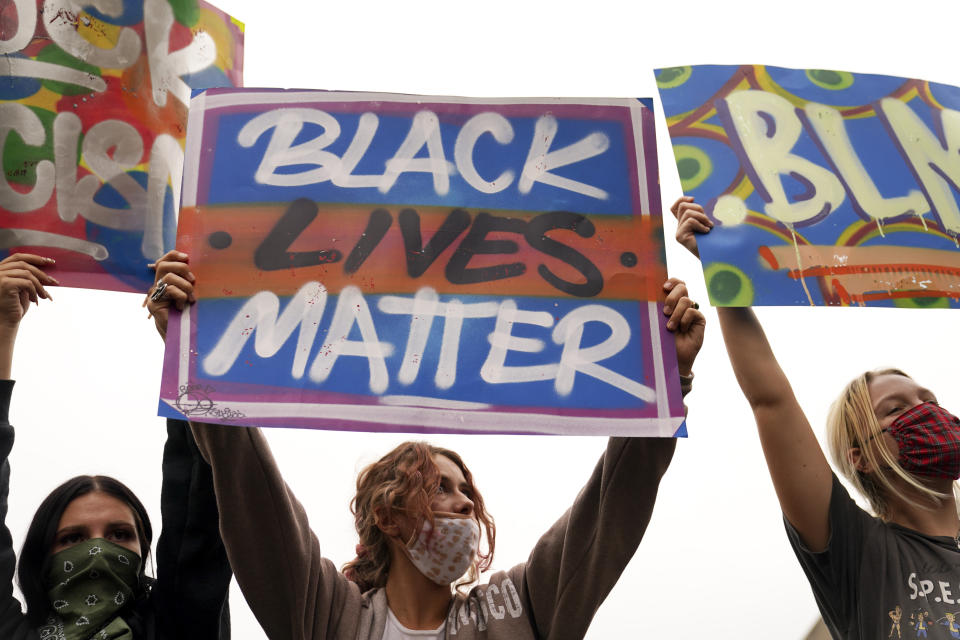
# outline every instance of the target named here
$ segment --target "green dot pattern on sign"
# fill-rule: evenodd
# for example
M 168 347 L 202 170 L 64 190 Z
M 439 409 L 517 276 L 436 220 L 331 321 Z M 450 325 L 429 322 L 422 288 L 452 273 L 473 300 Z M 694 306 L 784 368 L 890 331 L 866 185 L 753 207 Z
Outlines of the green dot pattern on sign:
M 690 145 L 677 145 L 673 148 L 682 188 L 685 193 L 689 193 L 700 185 L 711 175 L 713 167 L 709 156 L 700 148 Z
M 754 289 L 748 276 L 740 269 L 729 263 L 712 263 L 704 268 L 704 274 L 711 303 L 715 306 L 743 307 L 752 305 L 754 297 Z
M 199 19 L 200 10 L 198 5 L 197 0 L 169 0 L 176 21 L 185 26 L 189 27 L 193 27 Z
M 659 70 L 656 75 L 657 86 L 662 89 L 666 89 L 676 87 L 687 81 L 692 73 L 692 68 L 688 66 L 684 67 L 672 67 Z
M 809 80 L 816 85 L 822 88 L 832 90 L 842 90 L 851 86 L 854 82 L 854 78 L 852 74 L 848 72 L 819 69 L 810 69 L 805 72 Z
M 945 297 L 914 297 L 912 298 L 893 298 L 894 306 L 900 308 L 950 308 L 949 298 Z
M 100 68 L 84 62 L 67 53 L 57 45 L 51 44 L 41 50 L 36 57 L 38 61 L 50 63 L 59 66 L 71 68 L 102 78 Z M 90 89 L 85 87 L 69 83 L 45 79 L 42 83 L 44 87 L 58 94 L 66 96 L 90 93 Z
M 700 164 L 698 160 L 694 158 L 683 158 L 678 161 L 678 170 L 682 181 L 683 180 L 688 180 L 691 178 L 695 177 L 700 170 Z

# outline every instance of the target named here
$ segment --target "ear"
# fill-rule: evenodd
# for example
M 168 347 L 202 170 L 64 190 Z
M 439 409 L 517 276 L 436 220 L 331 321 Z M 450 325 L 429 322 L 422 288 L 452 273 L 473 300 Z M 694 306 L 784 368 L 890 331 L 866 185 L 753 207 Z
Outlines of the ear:
M 870 473 L 872 470 L 871 466 L 864 456 L 860 447 L 852 447 L 847 452 L 847 459 L 852 464 L 856 471 L 863 473 Z
M 389 538 L 396 538 L 401 534 L 400 526 L 395 519 L 391 510 L 383 507 L 375 508 L 374 513 L 377 527 Z

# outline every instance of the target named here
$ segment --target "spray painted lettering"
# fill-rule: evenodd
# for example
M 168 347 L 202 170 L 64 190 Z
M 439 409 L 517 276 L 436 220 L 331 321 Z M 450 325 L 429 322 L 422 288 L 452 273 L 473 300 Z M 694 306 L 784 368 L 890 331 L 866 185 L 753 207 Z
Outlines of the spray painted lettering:
M 178 245 L 191 254 L 199 301 L 173 325 L 165 368 L 163 401 L 174 407 L 178 388 L 209 385 L 211 402 L 254 424 L 443 431 L 675 434 L 683 421 L 678 392 L 668 383 L 676 363 L 655 302 L 665 273 L 660 244 L 652 129 L 650 111 L 635 101 L 508 101 L 307 92 L 209 90 L 192 100 L 188 141 L 215 134 L 218 145 L 187 159 Z
M 703 240 L 701 253 L 713 303 L 731 306 L 755 304 L 859 304 L 920 307 L 960 305 L 960 89 L 917 80 L 820 70 L 795 70 L 756 66 L 736 67 L 682 67 L 657 71 L 685 193 L 695 196 L 719 225 Z
M 0 144 L 4 171 L 0 179 L 0 251 L 31 250 L 58 258 L 58 278 L 66 285 L 142 291 L 151 279 L 146 265 L 172 246 L 182 170 L 186 113 L 191 87 L 239 85 L 240 81 L 243 30 L 227 16 L 204 2 L 172 2 L 168 0 L 13 0 L 13 10 L 0 17 Z

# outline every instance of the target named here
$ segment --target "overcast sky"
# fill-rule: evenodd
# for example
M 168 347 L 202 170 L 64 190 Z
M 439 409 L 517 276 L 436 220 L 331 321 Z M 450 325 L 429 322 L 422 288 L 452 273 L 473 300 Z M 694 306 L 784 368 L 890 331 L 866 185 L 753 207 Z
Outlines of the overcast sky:
M 652 68 L 697 63 L 758 63 L 804 68 L 829 68 L 923 78 L 959 86 L 955 3 L 915 0 L 890 13 L 874 5 L 828 1 L 785 3 L 749 1 L 662 3 L 593 0 L 589 2 L 494 0 L 478 3 L 423 1 L 222 0 L 216 5 L 246 24 L 245 85 L 477 96 L 654 96 L 657 104 L 662 200 L 670 204 L 681 193 L 652 77 Z M 694 392 L 688 397 L 690 438 L 682 442 L 663 484 L 651 527 L 632 563 L 594 621 L 589 638 L 802 638 L 818 615 L 806 581 L 790 550 L 749 412 L 729 368 L 714 314 L 708 309 L 708 341 L 697 362 Z M 61 289 L 25 319 L 14 367 L 17 384 L 11 416 L 19 434 L 14 452 L 9 524 L 19 546 L 33 511 L 49 490 L 71 475 L 90 472 L 115 475 L 134 487 L 159 525 L 160 455 L 165 430 L 156 412 L 162 349 L 137 295 Z M 845 382 L 867 368 L 899 366 L 935 391 L 946 408 L 959 412 L 957 311 L 790 308 L 759 311 L 778 356 L 820 437 L 828 404 Z M 429 439 L 463 453 L 498 524 L 496 570 L 523 561 L 539 536 L 570 503 L 604 447 L 604 438 L 449 436 Z M 356 471 L 405 438 L 393 435 L 277 430 L 268 435 L 287 479 L 305 505 L 325 553 L 338 564 L 352 558 L 356 540 L 348 507 Z M 667 243 L 670 273 L 687 280 L 694 298 L 706 302 L 700 266 L 671 241 Z M 231 603 L 236 640 L 265 638 L 236 589 Z

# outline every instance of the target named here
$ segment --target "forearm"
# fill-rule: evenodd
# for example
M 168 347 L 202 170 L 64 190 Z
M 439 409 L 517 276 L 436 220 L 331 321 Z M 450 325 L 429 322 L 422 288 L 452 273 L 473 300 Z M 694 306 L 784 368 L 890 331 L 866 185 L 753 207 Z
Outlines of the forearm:
M 11 533 L 6 524 L 8 509 L 8 493 L 10 477 L 10 467 L 8 459 L 14 440 L 14 433 L 8 419 L 8 409 L 13 386 L 13 381 L 3 380 L 0 384 L 0 638 L 28 638 L 29 625 L 21 610 L 21 604 L 14 596 L 13 589 L 16 566 L 16 560 Z
M 784 373 L 777 361 L 756 316 L 750 308 L 718 308 L 718 315 L 727 350 L 737 379 L 753 411 L 768 468 L 783 512 L 812 550 L 824 547 L 829 534 L 827 519 L 831 482 L 830 468 L 816 437 L 800 406 Z
M 179 420 L 168 420 L 162 467 L 163 477 L 161 496 L 162 529 L 157 548 L 157 583 L 154 588 L 163 627 L 171 638 L 193 636 L 208 638 L 222 637 L 219 620 L 227 597 L 232 572 L 219 534 L 219 521 L 210 467 L 200 456 L 187 423 Z
M 718 307 L 717 311 L 721 329 L 728 355 L 737 380 L 746 398 L 755 411 L 759 408 L 794 402 L 794 396 L 788 380 L 778 363 L 764 332 L 752 309 L 735 307 Z
M 331 614 L 330 605 L 334 584 L 340 576 L 334 567 L 320 557 L 319 546 L 310 529 L 304 510 L 282 478 L 265 438 L 259 429 L 251 428 L 191 423 L 197 446 L 211 467 L 219 512 L 221 535 L 237 580 L 252 611 L 270 637 L 309 638 L 315 628 L 325 628 Z
M 610 438 L 605 452 L 572 506 L 540 539 L 523 569 L 521 592 L 533 609 L 539 635 L 543 637 L 582 637 L 596 611 L 615 584 L 639 545 L 651 517 L 661 478 L 672 458 L 676 444 L 675 438 Z
M 14 348 L 18 327 L 13 327 L 0 325 L 0 379 L 5 380 L 12 378 L 12 365 Z

